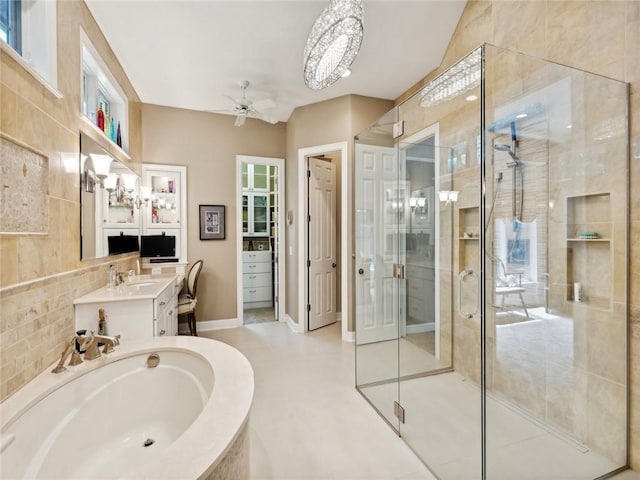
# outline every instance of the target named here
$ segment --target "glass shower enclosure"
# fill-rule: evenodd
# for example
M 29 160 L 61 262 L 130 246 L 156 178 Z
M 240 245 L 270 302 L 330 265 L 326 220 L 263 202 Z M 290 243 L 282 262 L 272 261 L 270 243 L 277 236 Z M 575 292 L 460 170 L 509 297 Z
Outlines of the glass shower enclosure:
M 355 226 L 356 384 L 358 390 L 433 472 L 440 479 L 598 479 L 627 466 L 628 365 L 627 342 L 628 224 L 628 87 L 625 83 L 485 44 L 424 85 L 419 91 L 358 135 L 355 144 Z

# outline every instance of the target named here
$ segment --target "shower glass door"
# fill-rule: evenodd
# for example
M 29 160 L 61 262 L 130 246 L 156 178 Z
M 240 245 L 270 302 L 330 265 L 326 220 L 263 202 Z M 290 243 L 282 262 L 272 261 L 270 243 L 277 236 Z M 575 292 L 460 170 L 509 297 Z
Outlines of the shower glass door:
M 628 214 L 629 194 L 628 85 L 624 83 L 485 44 L 426 83 L 418 91 L 355 138 L 356 387 L 439 479 L 597 479 L 626 466 L 627 454 L 628 396 Z
M 397 150 L 393 136 L 393 129 L 397 116 L 397 109 L 389 112 L 368 129 L 356 137 L 355 155 L 355 254 L 356 382 L 357 388 L 391 426 L 398 432 L 399 421 L 396 415 L 398 396 L 398 341 L 404 316 L 399 307 L 400 298 L 404 291 L 403 281 L 394 275 L 394 266 L 399 264 L 400 226 L 406 222 L 407 189 L 398 182 L 399 170 Z
M 475 79 L 463 95 L 444 97 L 427 93 L 414 95 L 398 107 L 400 120 L 404 120 L 404 134 L 398 141 L 401 181 L 408 185 L 410 215 L 405 244 L 407 296 L 405 304 L 407 315 L 406 330 L 399 340 L 399 402 L 405 412 L 405 422 L 400 424 L 400 435 L 438 478 L 481 479 L 482 432 L 480 279 L 482 251 L 481 196 L 480 101 L 480 56 L 477 52 L 452 67 L 461 77 Z M 434 87 L 453 80 L 442 78 L 433 80 Z

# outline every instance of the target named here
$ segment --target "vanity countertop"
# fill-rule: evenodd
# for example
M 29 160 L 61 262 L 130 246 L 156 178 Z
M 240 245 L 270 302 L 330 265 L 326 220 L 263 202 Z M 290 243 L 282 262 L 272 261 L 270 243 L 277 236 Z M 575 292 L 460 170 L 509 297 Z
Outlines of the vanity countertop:
M 165 288 L 171 284 L 175 284 L 183 280 L 183 276 L 174 274 L 168 274 L 164 275 L 137 275 L 126 280 L 125 283 L 113 288 L 102 287 L 78 298 L 73 301 L 74 305 L 113 302 L 155 298 L 162 293 Z

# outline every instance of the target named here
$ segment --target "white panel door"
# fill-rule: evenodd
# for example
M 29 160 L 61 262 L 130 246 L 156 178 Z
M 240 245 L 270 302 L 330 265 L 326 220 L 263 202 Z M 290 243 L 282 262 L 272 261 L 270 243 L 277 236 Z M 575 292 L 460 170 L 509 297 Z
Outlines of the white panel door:
M 309 158 L 309 239 L 309 293 L 308 330 L 313 330 L 337 322 L 336 307 L 337 284 L 336 277 L 337 268 L 336 261 L 336 168 L 334 163 L 314 158 Z
M 393 209 L 404 208 L 404 192 L 400 192 L 396 186 L 398 176 L 396 156 L 394 148 L 357 144 L 355 150 L 355 219 L 356 317 L 356 344 L 363 344 L 399 338 L 399 297 L 397 293 L 398 283 L 393 274 L 393 265 L 396 257 L 397 233 L 397 212 Z

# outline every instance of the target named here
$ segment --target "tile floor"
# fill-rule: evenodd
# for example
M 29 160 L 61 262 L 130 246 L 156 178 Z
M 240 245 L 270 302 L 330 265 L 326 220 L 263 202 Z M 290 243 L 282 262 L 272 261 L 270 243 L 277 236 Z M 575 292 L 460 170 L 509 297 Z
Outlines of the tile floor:
M 254 368 L 255 382 L 255 393 L 250 422 L 251 446 L 251 478 L 255 480 L 269 479 L 288 480 L 318 479 L 352 480 L 436 479 L 406 445 L 377 414 L 354 388 L 354 345 L 340 341 L 340 322 L 306 334 L 293 333 L 285 323 L 270 322 L 253 324 L 240 328 L 200 333 L 205 336 L 233 345 L 247 357 Z
M 250 423 L 251 443 L 251 478 L 256 480 L 269 479 L 295 480 L 314 479 L 357 480 L 436 479 L 403 441 L 398 437 L 354 388 L 354 345 L 340 341 L 340 323 L 305 334 L 293 333 L 286 324 L 274 322 L 252 324 L 241 328 L 204 332 L 200 334 L 233 345 L 247 357 L 254 368 L 255 380 L 255 394 Z M 627 471 L 613 478 L 617 480 L 640 480 L 640 473 Z

